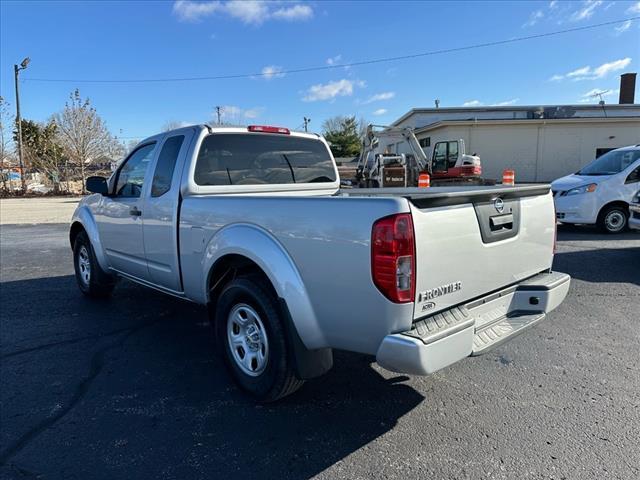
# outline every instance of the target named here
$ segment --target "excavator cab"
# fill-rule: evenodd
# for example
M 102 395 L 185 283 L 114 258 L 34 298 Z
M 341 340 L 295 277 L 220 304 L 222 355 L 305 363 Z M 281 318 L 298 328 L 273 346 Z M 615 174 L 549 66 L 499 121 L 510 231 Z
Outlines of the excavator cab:
M 431 165 L 432 167 L 432 178 L 437 179 L 459 179 L 480 177 L 482 171 L 480 158 L 476 155 L 471 155 L 465 154 L 465 147 L 464 142 L 461 138 L 460 140 L 444 141 L 438 142 L 434 145 Z

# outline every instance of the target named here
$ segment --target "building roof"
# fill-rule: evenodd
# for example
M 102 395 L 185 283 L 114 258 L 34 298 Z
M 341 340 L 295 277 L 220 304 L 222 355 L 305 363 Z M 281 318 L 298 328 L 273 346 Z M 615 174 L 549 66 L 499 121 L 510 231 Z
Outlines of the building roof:
M 440 115 L 468 113 L 470 114 L 479 113 L 487 113 L 494 112 L 498 113 L 513 112 L 545 111 L 556 110 L 591 111 L 602 109 L 602 105 L 598 104 L 579 104 L 575 105 L 569 104 L 564 105 L 533 105 L 487 106 L 467 107 L 413 108 L 391 124 L 398 125 L 413 115 L 420 114 L 436 114 Z M 635 110 L 640 109 L 640 104 L 604 104 L 607 111 L 614 111 L 623 112 L 626 110 Z

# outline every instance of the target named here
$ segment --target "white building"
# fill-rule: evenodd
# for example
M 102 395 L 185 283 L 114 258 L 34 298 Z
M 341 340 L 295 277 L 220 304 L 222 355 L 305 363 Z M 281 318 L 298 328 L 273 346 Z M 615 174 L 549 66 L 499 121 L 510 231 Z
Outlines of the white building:
M 516 173 L 516 181 L 547 182 L 574 172 L 603 153 L 615 148 L 640 143 L 640 104 L 613 104 L 607 105 L 510 106 L 502 107 L 419 108 L 413 109 L 394 122 L 393 126 L 414 128 L 417 137 L 427 156 L 431 158 L 432 148 L 438 141 L 464 139 L 467 153 L 476 153 L 481 157 L 484 177 L 500 179 L 504 168 L 513 168 Z M 408 145 L 404 143 L 385 145 L 390 152 L 401 153 L 410 153 Z

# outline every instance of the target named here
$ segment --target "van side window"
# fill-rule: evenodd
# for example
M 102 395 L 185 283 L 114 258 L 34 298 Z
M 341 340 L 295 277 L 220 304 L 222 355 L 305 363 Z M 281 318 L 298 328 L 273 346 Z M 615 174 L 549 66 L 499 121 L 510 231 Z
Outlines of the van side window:
M 184 140 L 184 135 L 179 135 L 168 138 L 164 143 L 159 155 L 152 182 L 151 193 L 151 197 L 158 197 L 164 194 L 170 190 L 178 155 Z
M 628 175 L 625 181 L 625 184 L 634 183 L 640 182 L 640 166 L 638 166 Z

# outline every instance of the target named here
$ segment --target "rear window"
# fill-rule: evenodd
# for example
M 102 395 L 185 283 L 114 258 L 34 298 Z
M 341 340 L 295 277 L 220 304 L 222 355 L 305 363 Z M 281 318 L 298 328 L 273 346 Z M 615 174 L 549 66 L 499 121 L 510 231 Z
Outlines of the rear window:
M 244 185 L 331 182 L 336 181 L 335 170 L 328 150 L 322 141 L 286 135 L 254 134 L 213 134 L 205 137 L 200 148 L 195 169 L 194 181 L 201 186 L 214 185 Z

